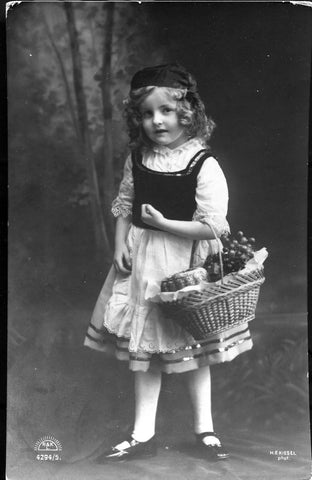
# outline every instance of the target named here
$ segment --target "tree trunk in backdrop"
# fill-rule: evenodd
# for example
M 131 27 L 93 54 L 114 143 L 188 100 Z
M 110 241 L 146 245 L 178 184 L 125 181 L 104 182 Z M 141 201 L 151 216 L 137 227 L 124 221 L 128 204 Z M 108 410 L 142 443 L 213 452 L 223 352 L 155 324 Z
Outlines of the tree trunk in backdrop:
M 76 30 L 74 7 L 70 2 L 64 2 L 64 8 L 66 16 L 72 56 L 73 68 L 73 75 L 74 87 L 77 105 L 78 124 L 80 135 L 79 141 L 86 164 L 90 194 L 92 216 L 93 220 L 96 243 L 98 251 L 104 249 L 104 253 L 110 253 L 110 246 L 107 231 L 104 223 L 101 205 L 97 173 L 95 166 L 94 156 L 91 145 L 90 134 L 88 124 L 88 117 L 86 97 L 84 93 L 82 67 L 77 30 Z
M 60 68 L 62 77 L 64 82 L 66 98 L 67 99 L 67 103 L 75 132 L 78 139 L 79 139 L 80 135 L 75 108 L 70 89 L 70 87 L 66 73 L 65 65 L 60 52 L 55 42 L 51 31 L 45 16 L 44 8 L 42 8 L 42 16 L 43 22 L 45 26 L 46 32 L 53 50 L 57 58 Z
M 104 14 L 106 14 L 106 22 L 104 34 L 102 66 L 102 73 L 100 83 L 102 98 L 103 111 L 104 131 L 104 144 L 103 148 L 104 156 L 104 208 L 106 225 L 110 234 L 109 237 L 113 239 L 113 226 L 112 217 L 110 214 L 110 208 L 114 191 L 113 147 L 112 114 L 111 87 L 112 77 L 112 45 L 114 25 L 114 16 L 115 2 L 110 3 L 104 3 L 103 6 Z

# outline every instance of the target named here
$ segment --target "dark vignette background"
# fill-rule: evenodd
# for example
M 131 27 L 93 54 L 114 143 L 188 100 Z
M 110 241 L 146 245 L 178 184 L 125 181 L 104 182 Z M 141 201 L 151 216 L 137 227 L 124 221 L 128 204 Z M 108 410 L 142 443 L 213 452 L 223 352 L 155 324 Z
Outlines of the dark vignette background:
M 310 71 L 309 53 L 311 48 L 309 38 L 310 26 L 309 15 L 302 9 L 295 14 L 293 9 L 271 4 L 260 5 L 186 4 L 179 5 L 179 12 L 174 4 L 166 5 L 167 22 L 162 16 L 163 12 L 157 12 L 161 20 L 160 36 L 166 45 L 173 45 L 171 57 L 185 63 L 197 76 L 200 90 L 208 110 L 218 125 L 212 144 L 226 173 L 230 190 L 229 219 L 234 231 L 240 227 L 255 233 L 260 245 L 266 245 L 271 255 L 266 267 L 270 281 L 271 299 L 267 290 L 268 309 L 274 309 L 272 303 L 277 303 L 279 311 L 299 310 L 305 312 L 306 232 L 309 79 Z M 182 50 L 176 41 L 177 37 L 187 39 Z M 187 25 L 182 19 L 188 18 Z
M 236 429 L 248 437 L 253 430 L 258 432 L 257 459 L 269 445 L 276 447 L 301 448 L 301 457 L 308 444 L 306 361 L 306 244 L 308 131 L 311 37 L 311 15 L 309 9 L 278 3 L 260 3 L 158 2 L 138 4 L 132 3 L 124 7 L 154 36 L 149 45 L 158 45 L 162 62 L 179 61 L 195 74 L 206 109 L 218 125 L 211 144 L 228 180 L 230 198 L 228 218 L 233 231 L 241 229 L 256 237 L 258 247 L 266 246 L 270 255 L 265 266 L 267 280 L 262 289 L 257 319 L 253 324 L 255 348 L 229 365 L 215 367 L 214 405 L 216 421 L 235 451 Z M 38 465 L 31 462 L 33 444 L 42 435 L 55 435 L 65 446 L 67 460 L 82 459 L 103 441 L 109 444 L 114 433 L 132 421 L 131 382 L 126 368 L 82 347 L 83 336 L 95 301 L 112 258 L 96 252 L 88 207 L 84 205 L 74 209 L 68 202 L 69 193 L 81 179 L 81 172 L 74 169 L 75 150 L 67 139 L 40 138 L 40 142 L 26 136 L 29 128 L 34 135 L 45 83 L 32 78 L 35 93 L 27 93 L 26 80 L 16 81 L 23 59 L 15 36 L 18 29 L 25 29 L 25 52 L 30 48 L 41 49 L 40 35 L 33 46 L 28 34 L 39 20 L 31 2 L 16 10 L 8 23 L 9 127 L 10 208 L 9 321 L 9 455 L 16 477 L 26 471 L 29 478 L 36 478 Z M 191 417 L 178 379 L 169 378 L 161 400 L 158 427 L 164 441 L 176 443 L 175 435 L 185 435 L 185 427 L 178 425 L 186 415 L 186 427 L 191 428 Z M 136 59 L 136 69 L 149 64 L 148 55 L 143 60 Z M 24 148 L 16 147 L 16 136 L 25 140 Z M 85 2 L 80 8 L 87 13 L 93 2 Z M 60 196 L 51 202 L 50 187 Z M 171 406 L 178 400 L 179 404 L 171 419 Z M 34 108 L 22 108 L 26 100 L 34 103 Z M 118 156 L 115 163 L 121 166 L 125 156 Z M 53 100 L 46 117 L 54 114 Z M 270 466 L 263 464 L 271 480 Z M 29 459 L 26 470 L 22 453 Z M 274 435 L 277 431 L 281 435 L 277 444 Z M 101 173 L 101 155 L 96 160 Z M 238 473 L 248 467 L 238 464 Z M 55 8 L 48 2 L 47 9 Z

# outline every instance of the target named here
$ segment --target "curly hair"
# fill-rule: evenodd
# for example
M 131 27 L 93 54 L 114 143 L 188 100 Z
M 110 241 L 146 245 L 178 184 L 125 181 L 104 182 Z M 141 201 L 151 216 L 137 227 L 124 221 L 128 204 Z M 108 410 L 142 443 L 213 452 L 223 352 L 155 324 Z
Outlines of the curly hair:
M 135 90 L 131 90 L 128 98 L 124 101 L 125 107 L 124 115 L 126 119 L 130 141 L 129 145 L 131 149 L 150 146 L 151 142 L 146 135 L 142 127 L 142 118 L 140 108 L 143 101 L 157 88 L 162 88 L 172 99 L 177 101 L 177 114 L 181 125 L 184 126 L 188 138 L 198 137 L 202 140 L 204 144 L 207 144 L 216 125 L 214 121 L 206 116 L 205 107 L 198 93 L 190 91 L 186 89 L 178 88 L 147 86 Z

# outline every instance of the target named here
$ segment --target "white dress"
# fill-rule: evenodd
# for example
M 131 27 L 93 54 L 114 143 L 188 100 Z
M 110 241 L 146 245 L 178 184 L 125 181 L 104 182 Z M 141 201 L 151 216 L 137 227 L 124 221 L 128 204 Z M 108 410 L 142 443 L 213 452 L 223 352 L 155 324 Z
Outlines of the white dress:
M 205 345 L 194 341 L 193 337 L 172 320 L 164 317 L 158 305 L 148 300 L 160 291 L 160 283 L 165 277 L 189 268 L 192 252 L 193 241 L 164 232 L 141 228 L 130 224 L 127 242 L 132 262 L 131 275 L 119 275 L 112 266 L 100 294 L 93 313 L 84 344 L 89 347 L 104 351 L 113 351 L 118 359 L 130 361 L 130 369 L 135 370 L 148 370 L 152 357 L 167 373 L 191 370 L 205 364 L 229 360 L 252 346 L 248 328 L 233 329 L 231 340 L 227 340 L 222 334 L 213 335 Z M 228 202 L 228 191 L 225 177 L 216 159 L 211 155 L 204 162 L 198 175 L 195 199 L 197 207 L 192 220 L 207 222 L 214 227 L 217 236 L 230 229 L 226 218 Z M 176 172 L 185 168 L 191 159 L 204 146 L 199 139 L 194 138 L 173 150 L 163 146 L 157 146 L 148 151 L 143 151 L 143 165 L 152 170 L 163 172 Z M 125 161 L 124 171 L 117 198 L 113 201 L 112 212 L 116 217 L 120 215 L 126 216 L 131 215 L 134 193 L 131 155 Z M 203 264 L 208 254 L 217 252 L 217 240 L 203 240 L 198 243 L 192 259 L 192 266 L 199 266 Z M 209 356 L 206 351 L 220 345 L 220 338 L 223 347 L 231 344 L 231 348 L 220 348 Z M 241 341 L 236 346 L 232 343 L 236 334 Z M 189 350 L 195 348 L 197 355 L 189 355 Z M 187 350 L 188 356 L 184 357 Z

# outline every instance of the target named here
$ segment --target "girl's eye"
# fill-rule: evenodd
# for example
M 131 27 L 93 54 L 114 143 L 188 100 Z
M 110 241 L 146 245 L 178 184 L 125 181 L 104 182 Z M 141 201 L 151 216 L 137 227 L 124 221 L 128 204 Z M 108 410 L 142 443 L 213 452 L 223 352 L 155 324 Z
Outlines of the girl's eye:
M 152 115 L 152 113 L 148 111 L 146 111 L 142 113 L 142 118 L 145 119 L 150 118 Z
M 163 112 L 165 113 L 169 113 L 173 111 L 173 109 L 169 107 L 164 107 Z

